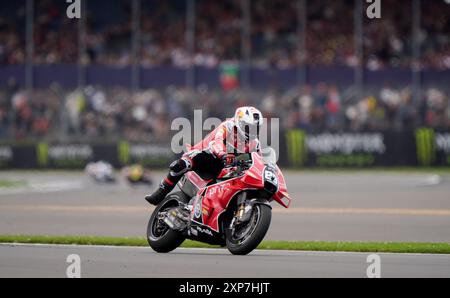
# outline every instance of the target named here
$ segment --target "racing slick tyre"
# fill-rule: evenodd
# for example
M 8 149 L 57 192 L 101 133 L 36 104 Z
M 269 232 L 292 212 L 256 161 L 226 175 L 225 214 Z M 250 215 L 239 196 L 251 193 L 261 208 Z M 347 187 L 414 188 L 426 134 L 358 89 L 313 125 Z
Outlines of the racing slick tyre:
M 184 203 L 188 203 L 188 198 L 181 192 L 175 192 L 177 193 L 170 194 L 158 205 L 152 214 L 148 224 L 147 231 L 147 239 L 148 243 L 153 250 L 159 253 L 167 253 L 177 248 L 184 242 L 185 238 L 181 233 L 173 230 L 169 228 L 165 222 L 158 216 L 161 213 L 178 206 L 180 201 Z
M 230 252 L 235 255 L 247 255 L 257 247 L 261 242 L 264 238 L 269 228 L 271 221 L 272 211 L 270 207 L 266 205 L 260 204 L 262 205 L 255 205 L 252 213 L 251 218 L 245 225 L 241 226 L 237 226 L 232 233 L 231 237 L 227 237 L 226 242 L 227 247 Z

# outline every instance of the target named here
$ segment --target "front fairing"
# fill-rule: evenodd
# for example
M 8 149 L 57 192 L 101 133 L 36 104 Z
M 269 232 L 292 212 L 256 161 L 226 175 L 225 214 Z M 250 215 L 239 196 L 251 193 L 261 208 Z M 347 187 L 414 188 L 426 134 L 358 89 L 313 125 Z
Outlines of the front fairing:
M 278 181 L 278 188 L 273 197 L 273 199 L 285 208 L 289 208 L 291 201 L 291 199 L 288 193 L 286 184 L 284 176 L 279 168 L 276 164 L 272 164 L 268 165 L 264 163 L 262 157 L 257 153 L 252 153 L 252 165 L 246 173 L 241 179 L 242 182 L 252 187 L 259 189 L 264 188 L 264 177 L 263 179 L 265 169 L 269 166 L 276 170 L 276 174 Z
M 286 208 L 290 208 L 289 207 L 291 203 L 291 199 L 287 190 L 287 186 L 285 180 L 285 179 L 281 171 L 277 166 L 278 175 L 279 187 L 273 198 L 276 201 L 281 205 Z

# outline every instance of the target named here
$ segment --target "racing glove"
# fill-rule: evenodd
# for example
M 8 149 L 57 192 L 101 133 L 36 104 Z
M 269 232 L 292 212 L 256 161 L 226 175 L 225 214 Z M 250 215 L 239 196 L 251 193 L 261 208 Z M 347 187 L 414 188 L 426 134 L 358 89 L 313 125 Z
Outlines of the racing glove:
M 231 154 L 225 154 L 222 158 L 223 165 L 225 166 L 229 166 L 234 164 L 236 159 L 235 155 Z

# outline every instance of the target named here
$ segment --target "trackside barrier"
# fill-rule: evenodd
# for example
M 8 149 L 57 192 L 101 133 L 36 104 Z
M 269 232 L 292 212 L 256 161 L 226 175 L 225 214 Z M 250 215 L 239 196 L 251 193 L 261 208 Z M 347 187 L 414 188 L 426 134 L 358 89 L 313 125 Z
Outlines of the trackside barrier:
M 309 134 L 302 130 L 298 129 L 291 130 L 286 132 L 286 142 L 288 161 L 288 165 L 295 168 L 304 167 L 370 167 L 379 166 L 383 167 L 396 166 L 450 166 L 450 132 L 438 132 L 428 128 L 420 128 L 415 131 L 401 132 L 331 133 Z
M 89 162 L 103 160 L 109 162 L 117 168 L 131 164 L 138 163 L 151 168 L 167 167 L 171 161 L 175 159 L 175 155 L 170 151 L 170 144 L 138 144 L 121 141 L 117 143 L 96 144 L 82 143 L 51 143 L 43 142 L 23 144 L 5 143 L 0 145 L 0 169 L 8 169 L 12 168 L 25 169 L 83 169 Z
M 356 168 L 402 166 L 450 166 L 450 132 L 433 130 L 429 128 L 421 128 L 414 131 L 406 132 L 324 133 L 312 134 L 300 129 L 295 129 L 283 132 L 280 141 L 279 164 L 284 167 L 298 168 L 309 167 L 352 167 Z M 52 143 L 45 142 L 27 143 L 0 143 L 0 169 L 22 168 L 27 169 L 83 169 L 88 162 L 103 160 L 109 162 L 118 168 L 130 164 L 138 163 L 151 168 L 166 168 L 177 156 L 171 152 L 170 143 L 132 143 L 125 141 L 120 141 L 116 143 Z

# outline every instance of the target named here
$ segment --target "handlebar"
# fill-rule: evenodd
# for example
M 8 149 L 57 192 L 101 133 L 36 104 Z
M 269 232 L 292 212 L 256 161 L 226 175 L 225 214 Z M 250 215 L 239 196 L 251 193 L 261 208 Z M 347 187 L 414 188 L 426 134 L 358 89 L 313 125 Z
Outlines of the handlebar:
M 237 156 L 235 160 L 232 164 L 228 164 L 224 165 L 225 168 L 238 167 L 242 167 L 247 166 L 252 163 L 252 159 L 250 158 L 240 158 L 240 156 Z M 247 155 L 247 157 L 251 157 L 250 156 L 249 154 L 241 154 L 241 156 L 243 155 Z

